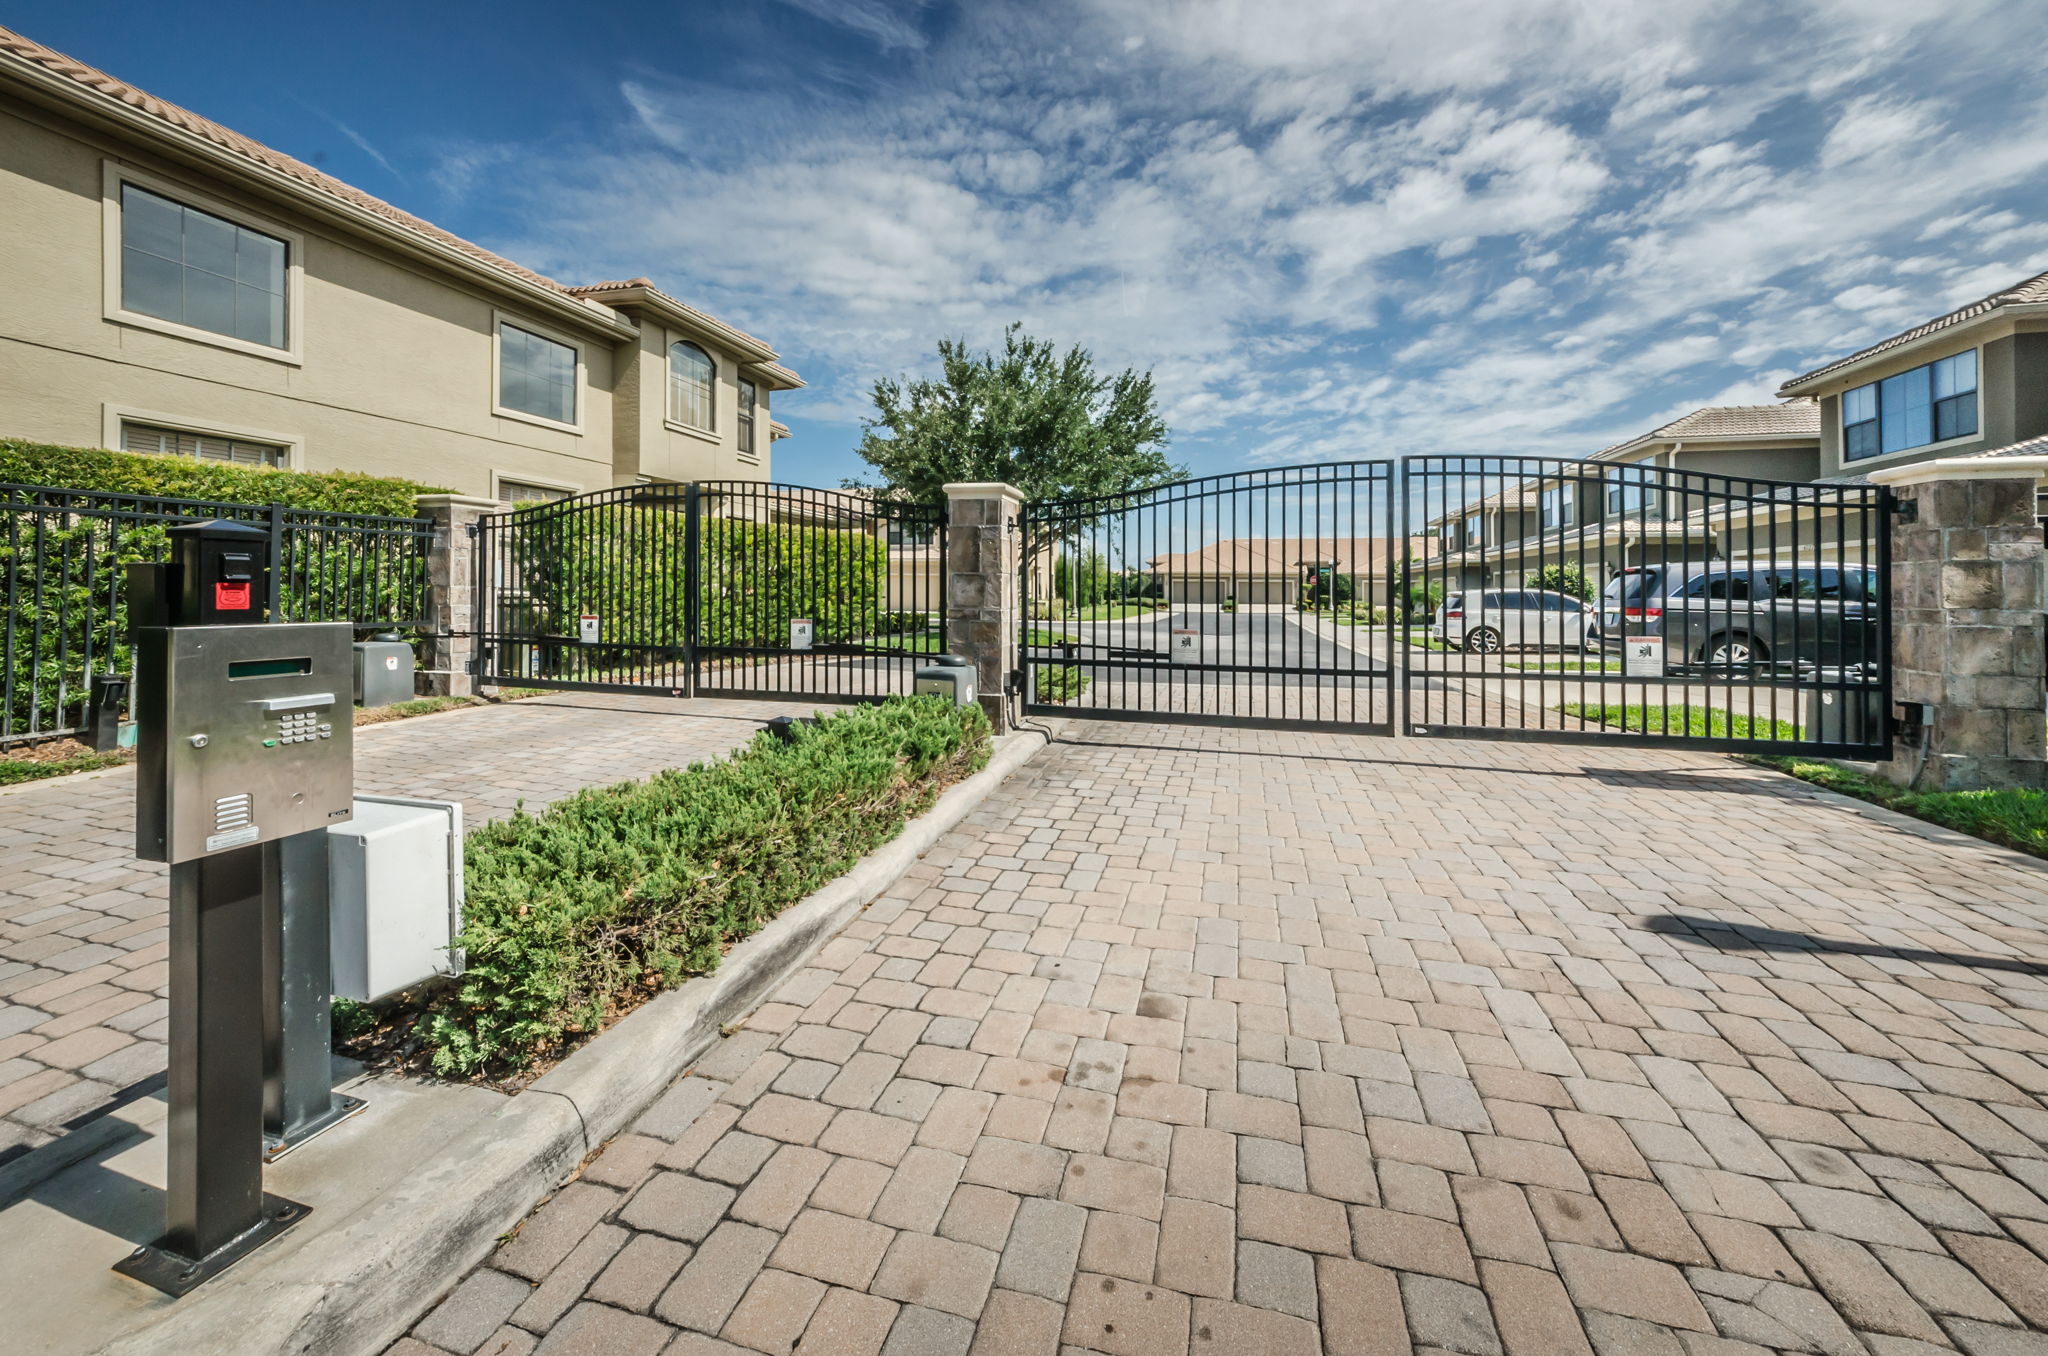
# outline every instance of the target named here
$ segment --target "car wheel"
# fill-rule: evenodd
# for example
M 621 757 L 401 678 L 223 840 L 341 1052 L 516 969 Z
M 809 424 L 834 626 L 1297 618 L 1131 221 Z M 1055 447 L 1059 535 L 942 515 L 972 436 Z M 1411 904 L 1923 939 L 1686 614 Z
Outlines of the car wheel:
M 1753 665 L 1768 658 L 1763 646 L 1747 636 L 1738 634 L 1718 637 L 1708 643 L 1706 661 L 1710 665 L 1733 667 Z
M 1502 638 L 1499 632 L 1489 627 L 1480 627 L 1468 632 L 1464 641 L 1464 649 L 1468 652 L 1483 654 L 1499 653 L 1502 648 Z

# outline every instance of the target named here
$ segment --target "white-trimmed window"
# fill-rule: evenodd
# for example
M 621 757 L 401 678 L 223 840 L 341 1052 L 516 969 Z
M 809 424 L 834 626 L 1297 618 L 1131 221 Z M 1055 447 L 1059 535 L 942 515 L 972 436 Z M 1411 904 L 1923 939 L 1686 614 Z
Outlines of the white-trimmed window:
M 103 162 L 103 314 L 107 320 L 287 363 L 300 362 L 303 237 L 282 224 L 149 173 L 109 161 Z
M 1573 526 L 1576 522 L 1577 498 L 1576 487 L 1567 485 L 1558 487 L 1545 492 L 1541 495 L 1541 525 L 1545 528 Z
M 716 364 L 706 351 L 690 342 L 678 342 L 671 345 L 669 352 L 669 417 L 673 422 L 706 432 L 715 432 L 715 388 Z
M 1977 352 L 1971 349 L 1847 391 L 1842 398 L 1843 460 L 1861 460 L 1978 433 Z
M 1482 547 L 1484 543 L 1483 514 L 1471 514 L 1464 519 L 1463 545 L 1468 548 Z
M 581 355 L 576 347 L 510 321 L 498 321 L 497 404 L 500 411 L 572 428 L 578 424 L 578 374 Z
M 756 417 L 759 397 L 757 385 L 749 380 L 741 379 L 738 383 L 738 404 L 736 424 L 737 446 L 740 455 L 750 458 L 758 457 L 758 446 L 756 442 Z
M 120 447 L 127 452 L 191 456 L 243 465 L 279 468 L 287 465 L 288 447 L 249 439 L 178 429 L 123 419 L 120 428 Z
M 288 247 L 286 242 L 126 182 L 121 187 L 121 307 L 126 310 L 276 349 L 286 348 Z
M 500 477 L 497 481 L 497 496 L 500 502 L 510 506 L 529 503 L 550 502 L 570 497 L 572 492 L 564 488 L 522 481 Z

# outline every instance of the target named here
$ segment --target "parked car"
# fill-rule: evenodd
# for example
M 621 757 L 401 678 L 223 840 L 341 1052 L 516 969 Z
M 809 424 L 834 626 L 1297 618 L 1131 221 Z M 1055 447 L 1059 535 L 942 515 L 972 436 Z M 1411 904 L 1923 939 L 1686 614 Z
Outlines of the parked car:
M 1600 620 L 1606 648 L 1619 648 L 1624 635 L 1662 637 L 1667 666 L 1704 665 L 1716 668 L 1743 668 L 1768 663 L 1848 668 L 1878 662 L 1882 601 L 1874 571 L 1858 566 L 1805 561 L 1770 564 L 1665 562 L 1622 571 L 1603 589 Z
M 1511 648 L 1586 649 L 1596 645 L 1599 627 L 1596 609 L 1578 599 L 1556 591 L 1535 589 L 1483 589 L 1448 595 L 1436 611 L 1430 634 L 1434 639 L 1472 653 L 1489 654 Z

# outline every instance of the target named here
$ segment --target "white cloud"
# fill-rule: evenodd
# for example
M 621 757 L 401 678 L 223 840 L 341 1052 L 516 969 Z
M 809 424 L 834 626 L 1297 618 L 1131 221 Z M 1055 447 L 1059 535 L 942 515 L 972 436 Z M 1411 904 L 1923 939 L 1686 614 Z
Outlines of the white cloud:
M 897 49 L 924 50 L 927 40 L 914 18 L 898 12 L 900 7 L 883 0 L 780 0 L 785 4 L 810 16 L 868 38 L 883 52 Z M 923 7 L 920 0 L 907 7 L 914 11 Z
M 642 69 L 620 79 L 618 126 L 570 132 L 542 147 L 468 148 L 444 162 L 439 180 L 456 192 L 498 191 L 522 225 L 493 244 L 569 279 L 640 274 L 776 342 L 815 385 L 776 407 L 805 439 L 846 442 L 872 377 L 927 362 L 940 334 L 993 343 L 1007 321 L 1155 372 L 1183 453 L 1215 469 L 1243 460 L 1467 449 L 1582 454 L 1686 404 L 1763 399 L 1786 376 L 2023 275 L 2048 240 L 2039 185 L 2048 166 L 2048 94 L 2034 58 L 2048 14 L 2027 1 L 1956 0 L 1937 14 L 1915 0 L 1672 0 L 1434 1 L 1252 0 L 1074 0 L 1041 8 L 965 7 L 927 38 L 920 6 L 784 1 L 919 61 L 866 87 L 803 80 L 718 88 Z

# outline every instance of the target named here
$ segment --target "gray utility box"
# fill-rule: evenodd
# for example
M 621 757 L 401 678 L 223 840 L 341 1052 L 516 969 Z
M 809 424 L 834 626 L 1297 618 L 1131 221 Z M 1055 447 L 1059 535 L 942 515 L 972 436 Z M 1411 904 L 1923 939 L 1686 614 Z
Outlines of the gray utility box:
M 919 695 L 935 695 L 944 697 L 959 705 L 970 705 L 976 702 L 975 668 L 965 657 L 949 654 L 935 655 L 931 664 L 916 669 L 914 675 L 914 692 Z
M 1882 742 L 1885 714 L 1880 690 L 1873 688 L 1852 687 L 1840 689 L 1822 687 L 1808 690 L 1805 726 L 1800 737 L 1807 741 L 1841 744 L 1874 744 Z
M 411 646 L 402 640 L 379 637 L 354 644 L 354 702 L 361 707 L 380 707 L 411 700 L 415 697 L 414 656 Z
M 460 927 L 463 896 L 462 813 L 460 803 L 393 797 L 357 797 L 352 822 L 329 829 L 333 994 L 360 1001 L 375 999 L 436 976 L 462 973 L 462 957 L 451 945 Z

